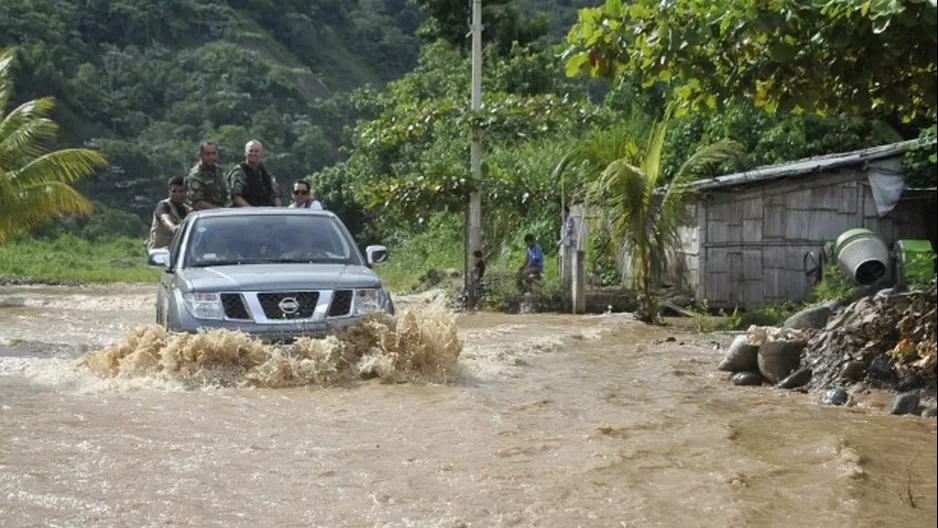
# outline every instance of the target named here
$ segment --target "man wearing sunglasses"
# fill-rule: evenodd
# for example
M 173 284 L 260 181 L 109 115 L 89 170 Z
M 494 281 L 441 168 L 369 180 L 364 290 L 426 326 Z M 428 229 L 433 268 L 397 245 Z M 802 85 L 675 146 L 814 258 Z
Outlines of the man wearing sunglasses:
M 293 184 L 293 201 L 289 207 L 292 208 L 308 208 L 316 210 L 323 210 L 322 204 L 318 200 L 312 199 L 310 191 L 310 186 L 308 182 L 303 180 L 299 180 Z

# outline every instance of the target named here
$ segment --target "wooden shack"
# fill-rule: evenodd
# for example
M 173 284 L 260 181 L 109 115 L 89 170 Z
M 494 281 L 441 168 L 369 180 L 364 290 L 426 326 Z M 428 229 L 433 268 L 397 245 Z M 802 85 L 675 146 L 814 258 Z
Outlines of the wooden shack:
M 698 181 L 691 185 L 696 192 L 689 206 L 690 217 L 695 220 L 682 230 L 682 245 L 672 268 L 672 281 L 712 307 L 727 307 L 799 301 L 808 298 L 815 281 L 806 272 L 806 254 L 819 255 L 824 245 L 852 227 L 866 227 L 881 236 L 890 248 L 898 239 L 931 239 L 935 245 L 935 189 L 910 189 L 905 186 L 901 168 L 904 151 L 911 142 L 903 142 L 863 150 L 808 159 Z

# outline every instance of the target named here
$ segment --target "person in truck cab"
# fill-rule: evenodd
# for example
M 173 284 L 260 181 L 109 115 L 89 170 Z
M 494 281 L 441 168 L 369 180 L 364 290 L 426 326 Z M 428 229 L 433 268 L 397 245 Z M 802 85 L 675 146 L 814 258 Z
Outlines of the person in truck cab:
M 179 225 L 191 210 L 185 203 L 186 197 L 186 188 L 184 179 L 180 177 L 175 177 L 169 180 L 169 197 L 158 202 L 153 214 L 147 246 L 148 250 L 168 247 Z
M 276 180 L 266 169 L 262 162 L 264 150 L 263 146 L 258 140 L 250 140 L 245 146 L 245 161 L 233 167 L 227 174 L 228 190 L 232 204 L 236 207 L 242 207 L 281 206 L 281 194 Z

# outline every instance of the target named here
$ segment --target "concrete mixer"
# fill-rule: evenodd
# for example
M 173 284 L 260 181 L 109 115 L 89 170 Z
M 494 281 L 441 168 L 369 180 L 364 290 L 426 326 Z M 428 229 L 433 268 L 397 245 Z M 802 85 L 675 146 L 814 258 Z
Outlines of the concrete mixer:
M 843 232 L 835 241 L 833 251 L 834 258 L 842 272 L 849 278 L 862 286 L 875 284 L 885 278 L 890 268 L 890 252 L 884 241 L 871 230 L 863 228 L 855 228 Z
M 823 280 L 823 269 L 829 263 L 835 263 L 845 276 L 854 283 L 860 286 L 889 283 L 905 285 L 911 281 L 916 282 L 926 281 L 935 275 L 935 253 L 929 240 L 898 240 L 891 252 L 883 239 L 870 230 L 863 228 L 856 228 L 845 231 L 837 237 L 836 241 L 827 243 L 821 251 L 818 260 L 811 251 L 805 255 L 805 273 L 817 283 Z

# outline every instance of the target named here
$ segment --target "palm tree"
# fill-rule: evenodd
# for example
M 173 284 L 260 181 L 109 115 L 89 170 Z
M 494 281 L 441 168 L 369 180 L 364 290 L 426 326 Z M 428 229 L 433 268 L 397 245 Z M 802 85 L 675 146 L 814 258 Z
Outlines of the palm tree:
M 658 310 L 650 292 L 663 275 L 669 257 L 680 244 L 679 229 L 686 217 L 686 200 L 690 193 L 684 185 L 699 175 L 701 170 L 722 162 L 742 152 L 742 147 L 734 141 L 724 140 L 699 148 L 675 173 L 669 185 L 663 189 L 665 175 L 661 168 L 668 122 L 666 118 L 652 125 L 648 141 L 643 150 L 630 140 L 625 143 L 603 145 L 591 156 L 597 160 L 611 152 L 617 152 L 620 157 L 608 163 L 600 175 L 589 187 L 587 193 L 591 200 L 611 205 L 610 239 L 616 252 L 625 243 L 632 282 L 640 294 L 640 317 L 649 322 L 657 321 Z
M 69 184 L 94 172 L 96 166 L 102 166 L 107 163 L 99 153 L 85 149 L 67 149 L 50 151 L 40 145 L 40 141 L 53 138 L 59 127 L 47 117 L 54 107 L 54 98 L 44 97 L 23 103 L 5 115 L 5 110 L 13 90 L 13 70 L 14 49 L 1 49 L 0 54 L 0 242 L 16 232 L 28 232 L 49 218 L 61 213 L 91 214 L 92 204 Z

